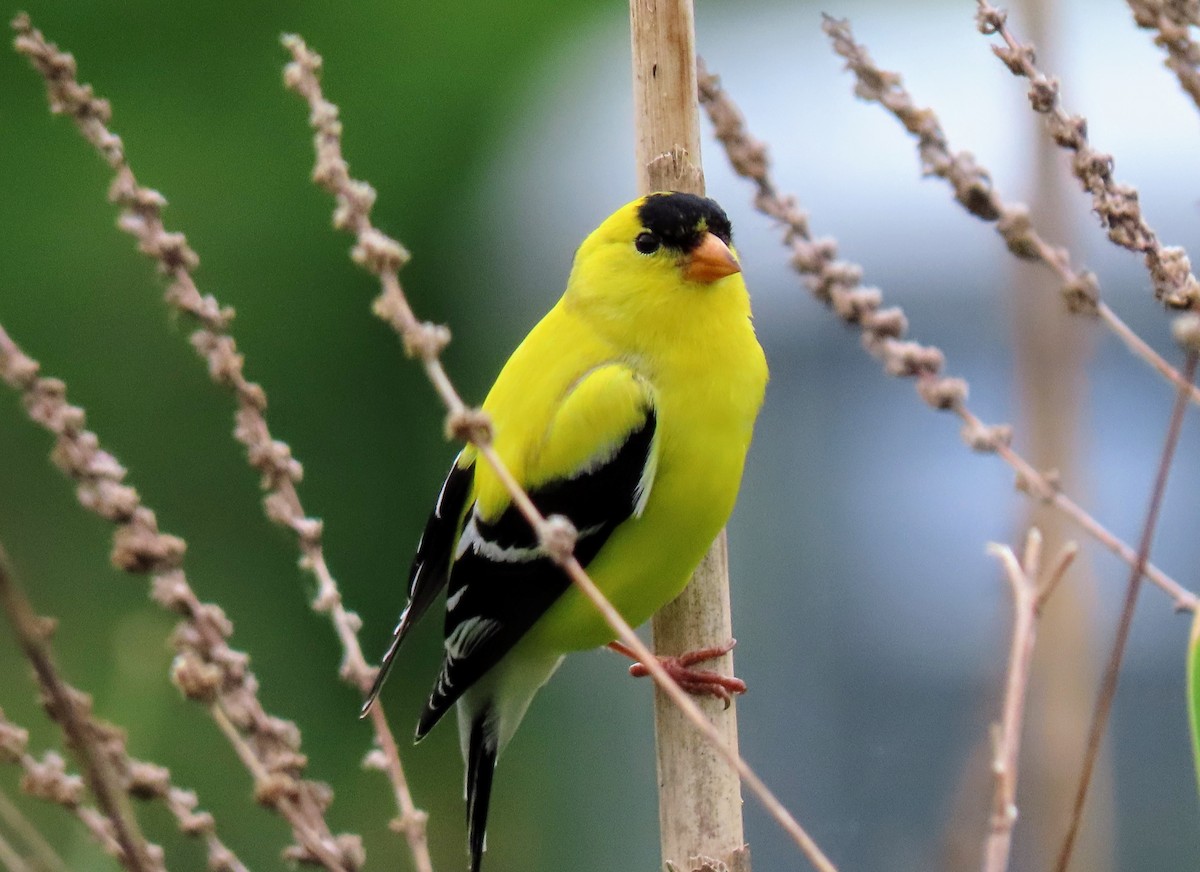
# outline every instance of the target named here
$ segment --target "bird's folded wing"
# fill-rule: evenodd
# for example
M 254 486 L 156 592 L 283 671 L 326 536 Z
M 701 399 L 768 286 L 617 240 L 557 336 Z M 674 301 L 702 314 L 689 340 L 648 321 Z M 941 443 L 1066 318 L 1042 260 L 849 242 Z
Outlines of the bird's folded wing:
M 652 488 L 656 464 L 656 416 L 652 389 L 645 380 L 621 364 L 606 364 L 583 376 L 562 400 L 544 433 L 536 434 L 525 463 L 525 483 L 534 503 L 544 515 L 559 514 L 571 519 L 579 534 L 574 554 L 586 567 L 617 527 L 641 512 Z M 566 576 L 543 552 L 530 525 L 480 470 L 477 474 L 476 502 L 467 514 L 450 572 L 445 631 L 445 655 L 442 671 L 417 729 L 422 736 L 469 686 L 505 655 L 570 584 Z

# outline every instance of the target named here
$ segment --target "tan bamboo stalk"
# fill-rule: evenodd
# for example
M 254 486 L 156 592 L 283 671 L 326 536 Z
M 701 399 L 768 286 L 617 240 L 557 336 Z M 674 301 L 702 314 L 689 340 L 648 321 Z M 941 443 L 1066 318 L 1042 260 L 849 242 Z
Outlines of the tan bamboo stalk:
M 1020 860 L 1048 871 L 1062 838 L 1063 810 L 1072 804 L 1079 775 L 1079 739 L 1086 734 L 1099 674 L 1096 632 L 1097 588 L 1086 558 L 1075 569 L 1055 608 L 1048 609 L 1039 626 L 1041 642 L 1033 659 L 1032 673 L 1039 677 L 1030 687 L 1024 787 L 1020 800 L 1022 829 Z M 1012 271 L 1012 329 L 1016 391 L 1019 403 L 1021 432 L 1026 434 L 1027 457 L 1039 469 L 1056 469 L 1064 488 L 1086 500 L 1088 446 L 1083 434 L 1087 397 L 1087 364 L 1091 361 L 1094 331 L 1087 332 L 1053 299 L 1056 280 L 1027 261 L 1017 261 Z M 1046 235 L 1072 249 L 1078 232 L 1069 215 L 1070 176 L 1062 173 L 1055 144 L 1038 129 L 1024 131 L 1033 159 L 1029 210 Z M 1042 58 L 1050 59 L 1062 53 L 1061 4 L 1052 0 L 1021 0 L 1019 14 Z M 1085 842 L 1080 842 L 1080 870 L 1111 872 L 1114 868 L 1112 848 L 1112 805 L 1108 789 L 1101 789 L 1096 807 L 1098 825 L 1087 829 Z M 1042 530 L 1047 551 L 1054 551 L 1075 534 L 1066 518 L 1045 504 L 1033 504 L 1022 522 Z
M 676 190 L 704 194 L 704 180 L 701 168 L 692 0 L 631 0 L 630 9 L 636 132 L 636 167 L 639 191 Z M 717 860 L 732 872 L 750 872 L 750 858 L 743 834 L 741 790 L 738 775 L 687 722 L 682 713 L 663 692 L 655 690 L 655 711 L 661 847 L 663 862 L 681 871 L 705 868 L 705 859 Z M 722 531 L 683 594 L 653 619 L 654 647 L 657 653 L 674 655 L 726 642 L 732 638 L 726 539 Z M 730 748 L 737 748 L 736 706 L 703 697 L 696 701 Z M 724 674 L 732 674 L 732 654 L 725 654 L 714 667 Z
M 1020 864 L 1049 870 L 1062 836 L 1063 810 L 1070 807 L 1078 775 L 1080 737 L 1086 734 L 1100 669 L 1095 647 L 1098 592 L 1086 558 L 1072 570 L 1072 578 L 1040 622 L 1040 641 L 1031 670 L 1038 679 L 1030 684 L 1021 809 Z M 1023 433 L 1027 458 L 1039 469 L 1056 469 L 1064 488 L 1086 502 L 1089 463 L 1084 426 L 1088 399 L 1087 374 L 1095 333 L 1053 298 L 1057 281 L 1033 262 L 1013 261 L 1009 294 L 1019 432 Z M 1054 143 L 1039 130 L 1025 130 L 1022 147 L 1028 151 L 1031 169 L 1027 195 L 1032 217 L 1045 234 L 1071 249 L 1078 249 L 1070 208 L 1070 175 L 1063 174 Z M 1020 17 L 1045 59 L 1060 57 L 1064 44 L 1061 4 L 1052 0 L 1021 0 Z M 1081 857 L 1088 872 L 1113 872 L 1111 804 L 1103 801 L 1097 804 L 1099 826 L 1089 828 Z M 1039 528 L 1051 553 L 1075 534 L 1069 522 L 1050 506 L 1033 502 L 1019 523 Z

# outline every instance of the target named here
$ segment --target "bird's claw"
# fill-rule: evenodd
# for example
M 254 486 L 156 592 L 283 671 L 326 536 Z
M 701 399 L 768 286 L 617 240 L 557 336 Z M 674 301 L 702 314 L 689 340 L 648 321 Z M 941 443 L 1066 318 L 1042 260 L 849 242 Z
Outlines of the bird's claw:
M 736 643 L 735 638 L 724 644 L 706 647 L 675 656 L 661 656 L 657 658 L 664 670 L 686 692 L 699 696 L 712 696 L 722 700 L 726 709 L 731 705 L 733 694 L 744 694 L 748 686 L 740 679 L 711 671 L 691 668 L 696 663 L 717 658 L 731 651 Z M 632 677 L 645 677 L 651 674 L 643 662 L 636 662 L 628 668 Z M 620 653 L 633 656 L 631 651 L 616 643 L 612 647 Z

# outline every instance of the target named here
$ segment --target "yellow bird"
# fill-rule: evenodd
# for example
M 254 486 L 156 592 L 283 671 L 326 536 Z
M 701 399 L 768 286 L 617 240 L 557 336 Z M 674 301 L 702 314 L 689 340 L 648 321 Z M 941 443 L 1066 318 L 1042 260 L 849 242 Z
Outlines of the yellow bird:
M 638 199 L 613 213 L 579 246 L 564 296 L 518 345 L 482 405 L 494 421 L 495 449 L 544 514 L 566 515 L 579 531 L 575 554 L 599 587 L 630 624 L 637 626 L 680 593 L 732 509 L 769 373 L 751 322 L 750 302 L 731 243 L 731 223 L 715 201 L 693 195 L 666 191 Z M 460 741 L 465 761 L 470 872 L 479 872 L 494 766 L 538 689 L 548 680 L 566 653 L 612 643 L 616 634 L 545 553 L 494 473 L 470 446 L 457 455 L 416 549 L 410 575 L 409 598 L 362 713 L 368 712 L 407 633 L 448 584 L 443 665 L 415 733 L 419 741 L 457 701 Z M 694 690 L 720 693 L 730 682 L 681 668 L 680 677 Z

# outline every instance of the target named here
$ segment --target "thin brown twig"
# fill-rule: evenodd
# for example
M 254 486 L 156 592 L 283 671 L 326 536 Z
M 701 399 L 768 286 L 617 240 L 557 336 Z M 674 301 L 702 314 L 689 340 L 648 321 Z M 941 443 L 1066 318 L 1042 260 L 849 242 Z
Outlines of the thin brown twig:
M 65 684 L 56 667 L 49 641 L 56 623 L 37 616 L 14 579 L 5 550 L 0 545 L 0 602 L 41 687 L 48 714 L 62 729 L 68 746 L 74 751 L 84 771 L 89 789 L 111 826 L 120 850 L 118 858 L 130 872 L 165 872 L 161 848 L 146 842 L 109 754 L 80 694 Z
M 336 106 L 324 98 L 318 76 L 323 61 L 297 35 L 286 35 L 282 42 L 293 58 L 284 71 L 284 85 L 304 98 L 309 106 L 317 160 L 313 173 L 314 181 L 335 196 L 334 226 L 356 236 L 351 258 L 377 277 L 382 288 L 372 310 L 398 333 L 407 354 L 418 359 L 448 412 L 445 432 L 450 437 L 470 442 L 498 477 L 518 509 L 536 532 L 542 548 L 594 605 L 621 641 L 635 652 L 661 690 L 668 695 L 720 755 L 727 760 L 776 821 L 798 845 L 815 868 L 824 872 L 836 872 L 836 867 L 739 754 L 724 742 L 691 698 L 677 684 L 594 583 L 573 554 L 576 532 L 569 520 L 561 516 L 544 517 L 499 457 L 492 444 L 491 422 L 485 412 L 467 407 L 448 377 L 439 356 L 451 337 L 446 327 L 417 320 L 404 294 L 398 273 L 410 256 L 401 244 L 373 226 L 369 214 L 376 195 L 368 184 L 351 178 L 341 147 L 341 127 Z
M 170 280 L 164 299 L 175 310 L 199 325 L 190 342 L 207 364 L 212 381 L 232 393 L 237 403 L 235 438 L 245 446 L 248 463 L 261 474 L 265 512 L 271 521 L 294 532 L 301 555 L 300 565 L 311 573 L 318 584 L 312 604 L 314 611 L 328 615 L 344 652 L 338 675 L 364 694 L 370 688 L 377 670 L 366 662 L 357 636 L 362 619 L 344 606 L 340 590 L 327 564 L 323 548 L 323 522 L 306 514 L 296 487 L 304 473 L 288 444 L 273 437 L 266 419 L 267 396 L 262 386 L 245 378 L 243 358 L 230 331 L 234 310 L 221 305 L 212 295 L 202 296 L 192 276 L 200 261 L 182 233 L 167 232 L 161 216 L 167 201 L 159 192 L 140 186 L 127 160 L 121 140 L 108 127 L 111 113 L 106 101 L 94 96 L 90 86 L 78 84 L 73 58 L 45 40 L 24 16 L 14 19 L 17 50 L 28 57 L 46 81 L 51 110 L 72 116 L 85 139 L 102 155 L 115 174 L 108 197 L 122 208 L 118 226 L 137 240 L 139 250 L 156 261 L 162 274 Z M 377 705 L 370 714 L 376 745 L 383 753 L 371 757 L 389 778 L 400 815 L 392 826 L 406 835 L 418 872 L 433 872 L 425 834 L 426 813 L 415 808 L 398 751 L 383 708 Z
M 1092 198 L 1092 207 L 1112 243 L 1143 256 L 1157 299 L 1170 309 L 1200 309 L 1200 283 L 1193 274 L 1187 252 L 1180 246 L 1163 246 L 1142 214 L 1136 188 L 1115 182 L 1113 156 L 1095 150 L 1088 140 L 1086 118 L 1066 112 L 1061 105 L 1058 80 L 1045 76 L 1036 66 L 1034 48 L 1019 42 L 1007 26 L 1007 13 L 993 6 L 986 0 L 978 0 L 977 22 L 980 33 L 1000 36 L 1005 45 L 992 45 L 992 50 L 1014 75 L 1025 77 L 1030 83 L 1028 96 L 1032 110 L 1045 116 L 1047 128 L 1056 145 L 1072 153 L 1071 169 L 1082 187 Z
M 245 766 L 253 775 L 256 787 L 256 801 L 278 807 L 285 818 L 305 816 L 302 797 L 292 795 L 287 786 L 277 774 L 272 772 L 263 764 L 255 750 L 221 706 L 215 704 L 210 707 L 210 713 L 219 730 L 223 733 Z M 328 868 L 338 867 L 343 862 L 337 851 L 322 843 L 318 843 L 317 850 L 312 852 L 315 856 L 308 856 L 311 849 L 294 845 L 285 850 L 284 858 L 296 862 L 317 860 Z
M 1075 267 L 1067 248 L 1050 245 L 1034 228 L 1026 205 L 1006 203 L 994 187 L 990 173 L 968 152 L 954 152 L 934 110 L 917 106 L 899 74 L 876 66 L 865 46 L 855 42 L 849 21 L 825 16 L 821 27 L 830 38 L 835 52 L 845 60 L 856 81 L 855 94 L 864 100 L 877 103 L 894 116 L 917 141 L 923 175 L 944 179 L 954 190 L 954 200 L 974 216 L 994 225 L 1009 251 L 1019 258 L 1041 264 L 1057 277 L 1065 307 L 1072 313 L 1099 318 L 1128 349 L 1178 388 L 1185 385 L 1193 402 L 1200 404 L 1200 387 L 1185 382 L 1178 370 L 1140 338 L 1100 297 L 1099 281 L 1091 271 Z
M 1164 65 L 1175 74 L 1181 86 L 1196 105 L 1200 109 L 1200 45 L 1192 38 L 1191 27 L 1200 25 L 1200 3 L 1195 0 L 1127 0 L 1137 25 L 1141 28 L 1155 32 L 1154 43 L 1166 51 L 1167 55 Z
M 0 762 L 18 766 L 23 772 L 19 788 L 27 795 L 61 806 L 81 821 L 91 836 L 109 856 L 119 857 L 122 850 L 114 835 L 110 821 L 94 807 L 84 803 L 85 787 L 82 776 L 68 773 L 64 759 L 54 751 L 46 751 L 40 760 L 28 753 L 28 731 L 8 719 L 0 708 Z
M 182 833 L 205 842 L 208 867 L 212 872 L 248 872 L 238 857 L 217 837 L 213 815 L 196 810 L 198 802 L 195 794 L 172 785 L 169 769 L 129 757 L 123 731 L 93 715 L 91 698 L 67 684 L 56 668 L 49 639 L 55 625 L 50 619 L 36 617 L 6 564 L 4 549 L 0 545 L 0 600 L 32 664 L 49 714 L 62 727 L 68 743 L 80 756 L 91 787 L 95 777 L 103 778 L 109 793 L 102 796 L 93 786 L 92 791 L 111 821 L 112 792 L 142 800 L 159 799 L 174 817 Z M 161 868 L 160 851 L 156 846 L 145 847 L 140 857 L 126 846 L 132 840 L 140 838 L 132 812 L 122 798 L 116 810 L 128 820 L 112 820 L 112 829 L 124 857 L 134 858 L 126 864 L 129 869 Z M 49 855 L 59 868 L 62 863 L 47 845 L 39 850 L 39 855 Z M 4 817 L 9 817 L 8 809 L 0 807 Z
M 293 723 L 267 714 L 258 697 L 258 681 L 249 666 L 249 656 L 227 645 L 234 627 L 218 606 L 201 602 L 189 584 L 181 563 L 187 544 L 181 539 L 159 531 L 155 513 L 142 504 L 137 490 L 123 483 L 127 472 L 114 457 L 101 448 L 97 435 L 85 429 L 85 411 L 66 402 L 66 385 L 58 379 L 38 377 L 40 365 L 22 351 L 0 325 L 0 378 L 21 395 L 29 418 L 57 437 L 51 460 L 77 484 L 76 497 L 83 507 L 114 524 L 112 564 L 123 571 L 151 576 L 151 598 L 162 607 L 184 617 L 171 638 L 178 653 L 170 671 L 173 683 L 189 698 L 209 706 L 214 700 L 252 745 L 255 755 L 272 775 L 273 790 L 255 789 L 261 802 L 287 819 L 299 844 L 288 850 L 301 852 L 306 859 L 338 857 L 339 862 L 320 860 L 331 870 L 355 870 L 362 864 L 361 840 L 353 834 L 332 835 L 323 815 L 330 798 L 327 786 L 302 778 L 307 759 L 300 752 L 300 732 Z M 291 796 L 299 798 L 295 806 L 279 801 Z
M 67 872 L 64 862 L 38 829 L 20 810 L 4 790 L 0 788 L 0 818 L 7 824 L 8 828 L 23 840 L 26 846 L 33 854 L 41 872 Z
M 1147 564 L 1171 466 L 1178 443 L 1187 406 L 1187 393 L 1181 389 L 1177 393 L 1151 495 L 1135 561 L 1130 576 L 1115 639 L 1106 666 L 1088 734 L 1082 769 L 1067 831 L 1056 862 L 1056 872 L 1067 872 L 1081 822 L 1088 792 L 1117 690 L 1120 672 L 1131 628 L 1138 595 L 1141 589 L 1142 569 Z M 1195 376 L 1200 355 L 1200 348 L 1193 342 L 1186 358 L 1183 370 L 1184 377 L 1190 382 Z M 1199 321 L 1194 314 L 1186 317 L 1193 322 Z M 1196 332 L 1194 323 L 1192 329 L 1194 340 Z
M 1019 561 L 1011 547 L 990 542 L 987 552 L 1001 561 L 1012 592 L 1014 609 L 1014 620 L 1001 722 L 993 725 L 994 745 L 992 767 L 995 783 L 992 814 L 983 854 L 983 872 L 1004 872 L 1008 869 L 1013 833 L 1018 814 L 1016 798 L 1021 739 L 1031 666 L 1037 635 L 1037 621 L 1044 604 L 1062 579 L 1079 551 L 1074 542 L 1066 544 L 1048 574 L 1041 578 L 1041 532 L 1033 527 L 1028 533 L 1024 557 Z
M 992 50 L 1014 75 L 1025 77 L 1031 83 L 1028 95 L 1033 110 L 1046 116 L 1047 127 L 1056 144 L 1073 153 L 1072 170 L 1084 190 L 1092 196 L 1093 209 L 1114 244 L 1142 254 L 1158 299 L 1170 308 L 1200 310 L 1200 283 L 1192 273 L 1189 259 L 1183 247 L 1163 247 L 1141 212 L 1136 189 L 1113 180 L 1113 156 L 1096 151 L 1088 141 L 1086 119 L 1062 109 L 1058 82 L 1037 69 L 1033 47 L 1021 43 L 1007 26 L 1007 13 L 982 0 L 978 0 L 977 24 L 981 34 L 1001 36 L 1004 46 L 993 45 Z M 1139 544 L 1128 585 L 1115 640 L 1105 670 L 1089 730 L 1084 761 L 1066 835 L 1056 862 L 1057 872 L 1065 872 L 1070 863 L 1092 777 L 1115 695 L 1144 568 L 1147 562 L 1172 461 L 1196 369 L 1198 353 L 1194 342 L 1189 348 L 1183 374 L 1188 384 L 1179 388 Z M 1195 333 L 1195 318 L 1187 330 Z
M 966 380 L 942 376 L 944 356 L 940 349 L 903 339 L 909 325 L 900 307 L 883 307 L 882 291 L 861 286 L 862 270 L 858 265 L 838 259 L 837 241 L 827 238 L 813 239 L 807 215 L 799 208 L 794 197 L 780 193 L 770 175 L 766 146 L 748 133 L 741 113 L 716 78 L 702 70 L 699 80 L 700 98 L 734 171 L 756 185 L 755 207 L 784 228 L 783 243 L 792 251 L 791 266 L 802 275 L 814 296 L 843 320 L 860 331 L 864 348 L 882 362 L 888 375 L 914 378 L 918 395 L 931 409 L 953 412 L 963 424 L 962 438 L 973 451 L 996 454 L 1017 473 L 1017 487 L 1028 495 L 1055 507 L 1127 564 L 1134 565 L 1137 553 L 1062 492 L 1052 473 L 1041 473 L 1011 447 L 1012 428 L 1007 424 L 987 425 L 967 406 L 968 388 Z M 1170 596 L 1177 610 L 1195 611 L 1198 597 L 1152 564 L 1145 564 L 1145 576 Z

